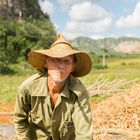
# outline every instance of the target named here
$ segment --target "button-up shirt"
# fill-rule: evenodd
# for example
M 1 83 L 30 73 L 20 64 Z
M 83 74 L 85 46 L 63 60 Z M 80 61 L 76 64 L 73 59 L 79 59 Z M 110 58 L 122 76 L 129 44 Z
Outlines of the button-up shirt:
M 14 118 L 17 140 L 92 140 L 93 135 L 92 134 L 93 130 L 92 117 L 90 108 L 88 100 L 88 96 L 86 88 L 83 85 L 79 80 L 71 75 L 67 79 L 63 88 L 58 98 L 54 108 L 52 109 L 50 98 L 47 85 L 47 74 L 43 73 L 39 73 L 41 74 L 36 74 L 24 81 L 19 87 L 15 105 Z

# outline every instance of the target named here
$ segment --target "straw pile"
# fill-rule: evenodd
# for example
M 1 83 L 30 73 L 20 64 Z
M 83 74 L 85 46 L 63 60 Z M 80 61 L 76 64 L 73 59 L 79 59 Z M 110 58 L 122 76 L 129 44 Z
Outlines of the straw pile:
M 127 136 L 127 138 L 123 140 L 129 140 L 129 138 L 136 140 L 140 140 L 140 85 L 134 85 L 130 90 L 125 93 L 123 93 L 115 95 L 115 94 L 111 97 L 99 104 L 93 111 L 93 119 L 95 131 L 94 130 L 95 133 L 94 140 L 98 140 L 102 139 L 104 140 L 109 140 L 113 138 L 108 134 L 115 134 L 120 135 Z M 105 137 L 107 137 L 107 139 L 105 138 L 103 139 L 103 135 Z M 116 139 L 118 140 L 122 140 L 123 139 Z M 102 138 L 100 138 L 101 136 L 102 134 Z

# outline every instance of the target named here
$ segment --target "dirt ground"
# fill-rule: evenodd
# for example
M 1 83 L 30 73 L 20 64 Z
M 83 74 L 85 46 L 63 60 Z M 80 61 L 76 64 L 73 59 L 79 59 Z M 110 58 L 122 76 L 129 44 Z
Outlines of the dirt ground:
M 14 110 L 14 104 L 0 104 L 0 125 L 13 125 L 13 114 L 12 114 Z M 91 105 L 91 109 L 94 110 L 97 106 L 98 104 L 94 102 L 92 102 Z
M 12 115 L 14 108 L 14 104 L 0 104 L 0 125 L 13 125 L 13 113 Z
M 114 95 L 108 98 L 104 101 L 98 104 L 94 102 L 91 103 L 91 107 L 93 116 L 94 128 L 96 128 L 96 130 L 100 130 L 99 133 L 96 132 L 94 136 L 94 140 L 140 140 L 140 131 L 139 133 L 140 127 L 140 85 L 136 85 L 124 93 Z M 14 104 L 0 104 L 0 125 L 13 125 L 13 114 L 10 112 L 13 112 L 14 108 Z M 6 139 L 2 139 L 0 136 L 0 140 L 4 140 Z M 10 113 L 8 115 L 7 111 L 8 112 Z
M 14 104 L 0 104 L 0 125 L 13 125 L 13 114 L 12 114 L 14 110 Z M 91 105 L 91 109 L 94 110 L 97 106 L 98 104 L 94 102 L 92 102 Z

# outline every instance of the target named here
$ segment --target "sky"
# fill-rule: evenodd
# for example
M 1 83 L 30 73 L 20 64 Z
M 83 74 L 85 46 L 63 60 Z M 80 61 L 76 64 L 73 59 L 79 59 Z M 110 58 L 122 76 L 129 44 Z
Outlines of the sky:
M 89 37 L 93 39 L 98 39 L 102 38 L 111 37 L 117 38 L 123 36 L 136 37 L 140 38 L 140 0 L 39 0 L 39 3 L 43 12 L 48 14 L 52 23 L 53 23 L 57 32 L 62 34 L 68 38 L 69 39 L 73 39 L 77 37 L 83 36 L 84 37 Z

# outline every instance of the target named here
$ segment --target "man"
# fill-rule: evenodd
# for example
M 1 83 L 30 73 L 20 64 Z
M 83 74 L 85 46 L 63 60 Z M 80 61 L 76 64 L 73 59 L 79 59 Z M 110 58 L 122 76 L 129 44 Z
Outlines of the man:
M 85 76 L 91 69 L 91 60 L 89 56 L 84 52 L 74 50 L 72 46 L 62 35 L 58 35 L 57 40 L 51 45 L 49 49 L 30 52 L 28 58 L 29 58 L 29 62 L 33 67 L 39 71 L 39 73 L 34 75 L 23 82 L 19 88 L 16 101 L 15 108 L 14 119 L 17 138 L 19 140 L 92 140 L 92 134 L 93 130 L 91 110 L 88 101 L 88 95 L 86 90 L 82 83 L 75 77 Z

